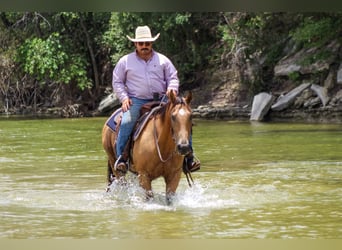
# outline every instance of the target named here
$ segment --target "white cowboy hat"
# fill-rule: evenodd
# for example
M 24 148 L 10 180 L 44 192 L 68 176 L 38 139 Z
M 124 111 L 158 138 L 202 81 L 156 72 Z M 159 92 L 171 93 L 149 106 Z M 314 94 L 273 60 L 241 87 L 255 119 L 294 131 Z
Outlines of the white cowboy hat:
M 127 35 L 127 37 L 130 41 L 135 42 L 152 42 L 158 39 L 158 38 L 160 34 L 159 32 L 155 37 L 152 37 L 150 29 L 148 26 L 138 26 L 136 29 L 135 34 L 135 38 L 131 38 L 131 37 Z

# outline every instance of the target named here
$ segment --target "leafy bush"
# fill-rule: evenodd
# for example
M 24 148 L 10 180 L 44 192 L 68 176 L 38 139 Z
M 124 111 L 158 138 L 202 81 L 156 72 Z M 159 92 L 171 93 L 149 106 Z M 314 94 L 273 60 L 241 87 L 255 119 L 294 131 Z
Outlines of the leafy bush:
M 80 89 L 84 89 L 91 86 L 87 78 L 86 73 L 85 61 L 83 60 L 81 56 L 65 51 L 65 46 L 61 45 L 60 37 L 59 33 L 53 33 L 46 39 L 35 37 L 27 39 L 19 48 L 17 56 L 17 61 L 21 63 L 25 72 L 34 77 L 43 84 L 47 81 L 52 81 L 58 83 L 69 83 L 74 80 Z
M 297 43 L 301 43 L 305 47 L 311 47 L 320 46 L 340 35 L 338 31 L 339 29 L 341 32 L 341 21 L 336 21 L 331 17 L 325 17 L 319 20 L 315 20 L 312 16 L 305 18 L 302 24 L 291 33 L 292 37 Z
M 126 37 L 126 35 L 134 36 L 135 28 L 141 25 L 148 25 L 151 29 L 153 35 L 161 33 L 159 39 L 155 42 L 154 47 L 156 50 L 164 54 L 170 58 L 178 69 L 179 76 L 181 83 L 194 81 L 194 73 L 205 69 L 208 65 L 209 58 L 214 53 L 208 48 L 220 38 L 217 36 L 216 25 L 218 24 L 217 13 L 206 13 L 172 12 L 168 13 L 154 12 L 141 12 L 137 13 L 133 12 L 113 12 L 109 22 L 109 29 L 103 34 L 103 45 L 110 48 L 111 54 L 111 59 L 114 66 L 120 57 L 134 49 L 132 44 Z

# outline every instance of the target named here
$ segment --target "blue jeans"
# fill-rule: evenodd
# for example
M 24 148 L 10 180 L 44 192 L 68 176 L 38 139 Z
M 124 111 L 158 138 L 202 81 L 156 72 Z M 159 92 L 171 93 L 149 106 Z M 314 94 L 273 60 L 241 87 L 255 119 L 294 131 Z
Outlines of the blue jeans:
M 132 104 L 130 107 L 130 109 L 123 113 L 122 119 L 118 136 L 116 144 L 116 148 L 117 156 L 121 156 L 123 152 L 127 142 L 131 134 L 136 122 L 140 115 L 140 110 L 142 106 L 146 103 L 152 101 L 150 100 L 140 99 L 132 97 L 131 100 L 132 100 Z
M 118 158 L 122 154 L 134 127 L 136 122 L 140 115 L 140 110 L 143 105 L 151 101 L 152 100 L 140 99 L 133 97 L 130 99 L 132 100 L 132 104 L 130 107 L 130 109 L 123 113 L 122 119 L 118 136 L 116 143 L 116 150 Z M 192 132 L 190 135 L 190 139 L 189 141 L 191 149 L 192 151 Z M 166 101 L 168 100 L 164 100 L 162 101 Z

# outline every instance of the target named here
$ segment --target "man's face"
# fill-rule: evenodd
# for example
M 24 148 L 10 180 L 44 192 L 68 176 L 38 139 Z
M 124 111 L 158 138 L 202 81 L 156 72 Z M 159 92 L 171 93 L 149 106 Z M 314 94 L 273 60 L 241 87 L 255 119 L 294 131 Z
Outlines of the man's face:
M 137 50 L 140 55 L 147 55 L 151 53 L 152 49 L 152 42 L 135 42 L 135 46 Z

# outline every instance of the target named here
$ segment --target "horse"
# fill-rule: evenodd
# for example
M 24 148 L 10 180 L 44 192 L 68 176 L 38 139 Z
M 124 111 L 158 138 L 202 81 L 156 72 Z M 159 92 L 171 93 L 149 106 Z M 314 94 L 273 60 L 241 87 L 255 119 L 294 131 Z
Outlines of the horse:
M 184 157 L 191 151 L 190 140 L 192 125 L 192 111 L 190 105 L 193 93 L 189 92 L 186 97 L 178 97 L 175 93 L 171 92 L 167 102 L 154 114 L 147 120 L 138 137 L 134 140 L 132 140 L 129 157 L 129 171 L 138 176 L 139 184 L 145 191 L 147 201 L 153 197 L 152 186 L 152 181 L 163 176 L 166 187 L 166 200 L 167 204 L 171 204 L 174 197 L 181 178 Z M 107 176 L 108 186 L 107 191 L 114 180 L 120 180 L 126 175 L 115 169 L 115 163 L 117 159 L 115 152 L 115 145 L 117 134 L 113 131 L 105 124 L 102 131 L 102 144 L 108 158 L 107 169 Z

